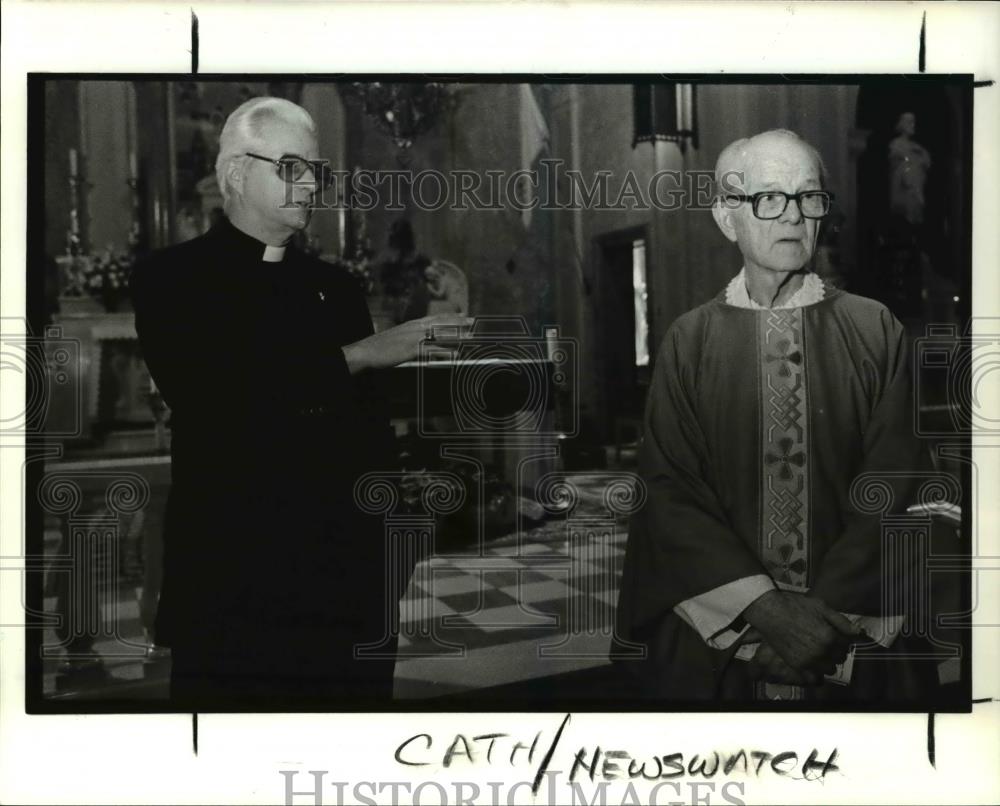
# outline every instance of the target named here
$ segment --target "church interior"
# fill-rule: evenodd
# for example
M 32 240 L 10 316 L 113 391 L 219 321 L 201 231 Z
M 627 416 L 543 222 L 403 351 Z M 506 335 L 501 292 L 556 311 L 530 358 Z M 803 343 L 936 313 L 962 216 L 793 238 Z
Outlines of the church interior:
M 197 237 L 223 214 L 214 167 L 222 124 L 243 100 L 262 95 L 284 96 L 308 110 L 318 126 L 320 155 L 341 178 L 376 172 L 426 177 L 370 204 L 353 184 L 315 212 L 297 244 L 359 280 L 376 330 L 436 312 L 461 312 L 477 318 L 481 355 L 512 339 L 529 359 L 474 376 L 479 394 L 454 397 L 461 366 L 446 380 L 408 365 L 384 373 L 400 465 L 398 506 L 385 513 L 387 528 L 413 529 L 427 545 L 399 609 L 395 698 L 400 702 L 544 702 L 549 696 L 614 700 L 607 669 L 650 370 L 662 337 L 676 317 L 716 296 L 742 266 L 738 250 L 720 234 L 709 209 L 712 171 L 720 151 L 733 140 L 771 128 L 792 129 L 819 149 L 836 205 L 822 226 L 813 268 L 828 284 L 884 302 L 919 346 L 930 332 L 963 334 L 971 311 L 971 86 L 939 81 L 720 81 L 658 76 L 521 80 L 477 76 L 439 82 L 275 79 L 45 78 L 31 85 L 30 124 L 43 134 L 28 165 L 38 183 L 28 261 L 30 325 L 45 338 L 46 397 L 40 430 L 44 447 L 31 462 L 38 486 L 37 549 L 47 558 L 36 601 L 49 626 L 38 630 L 38 695 L 54 703 L 161 702 L 167 695 L 170 655 L 152 636 L 161 576 L 163 516 L 170 482 L 170 412 L 143 364 L 127 287 L 130 267 L 148 251 Z M 439 176 L 509 177 L 533 171 L 546 178 L 532 189 L 552 205 L 439 203 Z M 952 435 L 958 405 L 939 366 L 917 379 L 917 405 L 932 448 Z M 434 512 L 420 492 L 440 478 L 460 480 L 460 501 Z M 937 593 L 959 610 L 959 583 L 941 573 Z M 959 680 L 958 658 L 948 656 L 939 666 L 943 683 Z M 963 537 L 954 528 L 934 550 L 955 554 Z M 965 477 L 961 456 L 938 458 L 938 463 Z M 438 410 L 446 390 L 463 412 Z M 595 187 L 589 204 L 561 203 Z M 58 491 L 63 483 L 77 491 L 70 501 Z

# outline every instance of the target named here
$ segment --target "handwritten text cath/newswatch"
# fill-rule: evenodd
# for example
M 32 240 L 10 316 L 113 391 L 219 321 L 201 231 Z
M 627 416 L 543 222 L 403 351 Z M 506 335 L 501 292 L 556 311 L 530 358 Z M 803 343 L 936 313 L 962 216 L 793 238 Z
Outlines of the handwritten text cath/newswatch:
M 438 736 L 421 732 L 408 737 L 397 746 L 394 756 L 397 763 L 409 767 L 457 768 L 462 765 L 482 765 L 530 768 L 539 784 L 557 760 L 560 769 L 568 770 L 568 781 L 638 779 L 653 780 L 692 777 L 708 779 L 718 776 L 758 777 L 768 774 L 817 781 L 838 770 L 836 748 L 825 750 L 811 748 L 803 752 L 787 749 L 734 748 L 699 752 L 636 753 L 628 750 L 592 744 L 574 747 L 564 735 L 571 719 L 568 713 L 554 732 L 538 731 L 533 734 L 520 736 L 499 732 Z

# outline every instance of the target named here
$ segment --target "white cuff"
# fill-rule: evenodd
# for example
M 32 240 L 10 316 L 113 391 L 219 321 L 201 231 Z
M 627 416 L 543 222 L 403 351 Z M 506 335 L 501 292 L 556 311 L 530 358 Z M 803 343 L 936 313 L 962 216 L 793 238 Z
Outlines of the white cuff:
M 874 641 L 885 648 L 889 648 L 904 627 L 905 615 L 875 616 L 863 616 L 844 612 L 840 613 L 850 622 L 859 624 Z M 778 588 L 786 592 L 807 593 L 809 590 L 777 582 Z
M 674 612 L 690 626 L 696 630 L 710 647 L 717 649 L 725 649 L 732 645 L 747 627 L 740 630 L 731 629 L 731 625 L 752 602 L 775 587 L 769 575 L 761 574 L 739 579 L 683 601 L 674 607 Z

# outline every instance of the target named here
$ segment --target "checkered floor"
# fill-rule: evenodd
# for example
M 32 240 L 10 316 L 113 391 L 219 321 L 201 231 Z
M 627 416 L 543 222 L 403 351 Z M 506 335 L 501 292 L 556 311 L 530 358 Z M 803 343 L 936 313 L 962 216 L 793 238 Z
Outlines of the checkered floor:
M 87 698 L 104 696 L 149 698 L 166 696 L 170 657 L 162 650 L 152 653 L 144 631 L 139 606 L 142 589 L 131 584 L 120 585 L 112 607 L 100 606 L 97 630 L 91 623 L 89 633 L 95 637 L 89 641 L 62 642 L 56 629 L 56 623 L 62 618 L 59 598 L 54 591 L 55 586 L 52 572 L 48 572 L 45 581 L 44 612 L 50 626 L 44 630 L 42 640 L 43 696 L 55 698 Z M 58 556 L 64 549 L 58 525 L 51 521 L 44 533 L 44 551 L 47 557 Z M 80 613 L 70 615 L 80 619 Z
M 122 590 L 117 608 L 117 618 L 104 614 L 103 624 L 110 625 L 117 623 L 117 630 L 108 629 L 109 635 L 100 636 L 88 646 L 63 647 L 53 628 L 45 630 L 43 641 L 43 695 L 55 698 L 90 698 L 103 696 L 153 698 L 166 696 L 169 673 L 169 658 L 164 652 L 150 653 L 139 618 L 137 597 L 134 591 Z M 57 597 L 45 597 L 45 609 L 47 613 L 57 612 Z
M 599 504 L 605 483 L 596 477 L 591 484 L 583 478 L 580 503 L 569 519 L 552 519 L 524 532 L 490 541 L 483 552 L 431 557 L 418 565 L 400 606 L 399 643 L 395 690 L 397 699 L 422 698 L 468 691 L 607 664 L 627 527 L 625 519 L 612 520 Z M 118 624 L 117 634 L 97 638 L 89 655 L 101 662 L 68 664 L 53 629 L 45 631 L 44 695 L 55 698 L 131 697 L 156 699 L 168 696 L 169 656 L 148 657 L 138 603 L 141 588 L 123 587 L 119 592 L 116 620 L 104 611 L 104 624 Z M 54 527 L 46 531 L 46 552 L 57 552 L 60 532 Z M 57 597 L 46 596 L 45 612 L 57 613 Z
M 561 526 L 573 536 L 550 542 L 491 547 L 482 557 L 435 558 L 419 566 L 401 604 L 400 645 L 396 673 L 396 696 L 401 698 L 462 691 L 555 674 L 607 663 L 626 535 L 622 525 L 603 534 L 579 532 L 570 521 Z

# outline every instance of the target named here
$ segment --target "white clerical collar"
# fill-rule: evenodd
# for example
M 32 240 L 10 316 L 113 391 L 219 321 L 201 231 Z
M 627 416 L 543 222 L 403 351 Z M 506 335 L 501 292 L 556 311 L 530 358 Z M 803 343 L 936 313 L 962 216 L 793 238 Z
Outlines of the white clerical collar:
M 282 262 L 285 254 L 286 248 L 285 246 L 279 246 L 265 245 L 262 260 L 265 262 Z
M 804 276 L 801 287 L 782 304 L 774 306 L 775 309 L 793 308 L 811 305 L 824 299 L 825 293 L 824 284 L 817 274 L 810 272 Z M 757 303 L 751 298 L 747 287 L 744 267 L 728 284 L 725 291 L 725 297 L 726 303 L 735 307 L 763 310 L 765 308 Z

